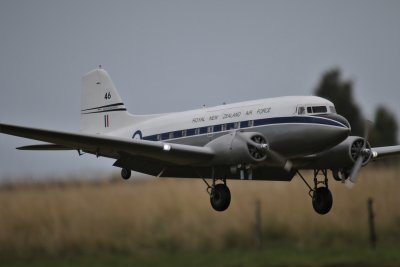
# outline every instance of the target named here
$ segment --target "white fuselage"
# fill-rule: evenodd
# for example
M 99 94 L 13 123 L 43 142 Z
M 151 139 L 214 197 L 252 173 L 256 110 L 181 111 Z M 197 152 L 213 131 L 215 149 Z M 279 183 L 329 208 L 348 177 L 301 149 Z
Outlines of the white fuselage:
M 331 147 L 348 135 L 348 127 L 340 122 L 327 118 L 317 116 L 323 114 L 336 114 L 333 103 L 323 98 L 312 96 L 290 96 L 249 101 L 204 108 L 194 110 L 156 115 L 152 118 L 110 133 L 110 135 L 121 136 L 128 138 L 138 138 L 146 140 L 177 143 L 201 146 L 222 135 L 235 130 L 262 133 L 272 145 L 281 149 L 282 153 L 286 154 L 290 152 L 291 156 L 312 153 L 326 147 Z M 292 143 L 291 149 L 285 150 L 285 144 Z M 293 150 L 293 146 L 298 147 Z M 315 106 L 319 108 L 314 110 Z

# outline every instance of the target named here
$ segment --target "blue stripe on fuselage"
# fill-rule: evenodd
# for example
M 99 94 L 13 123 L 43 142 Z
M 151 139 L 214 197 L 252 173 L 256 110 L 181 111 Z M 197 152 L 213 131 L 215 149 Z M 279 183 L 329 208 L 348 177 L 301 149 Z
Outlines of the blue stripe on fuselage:
M 282 124 L 315 124 L 331 126 L 339 127 L 344 128 L 349 128 L 341 123 L 335 120 L 322 117 L 314 116 L 292 116 L 290 117 L 279 117 L 250 120 L 219 124 L 193 128 L 161 133 L 143 137 L 144 140 L 155 141 L 167 140 L 172 139 L 201 135 L 208 133 L 208 128 L 213 127 L 211 134 L 221 132 L 237 129 L 242 129 L 260 126 Z

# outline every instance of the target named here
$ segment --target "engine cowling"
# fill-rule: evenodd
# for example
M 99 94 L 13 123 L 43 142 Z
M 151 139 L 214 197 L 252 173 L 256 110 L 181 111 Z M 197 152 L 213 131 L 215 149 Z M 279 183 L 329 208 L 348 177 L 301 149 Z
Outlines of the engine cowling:
M 254 143 L 262 145 L 262 144 L 266 145 L 267 143 L 266 139 L 262 134 L 254 132 L 234 132 L 219 137 L 209 142 L 206 146 L 211 148 L 214 151 L 216 155 L 213 159 L 213 164 L 218 165 L 234 165 L 243 164 L 256 163 L 264 161 L 267 157 L 265 151 L 254 145 Z
M 351 168 L 358 158 L 359 156 L 364 155 L 363 166 L 367 164 L 371 160 L 372 154 L 370 153 L 371 149 L 370 144 L 363 138 L 355 136 L 350 136 L 345 140 L 341 143 L 334 147 L 329 150 L 317 155 L 317 165 L 325 168 L 329 168 L 342 169 Z M 367 142 L 365 152 L 363 149 L 364 142 Z

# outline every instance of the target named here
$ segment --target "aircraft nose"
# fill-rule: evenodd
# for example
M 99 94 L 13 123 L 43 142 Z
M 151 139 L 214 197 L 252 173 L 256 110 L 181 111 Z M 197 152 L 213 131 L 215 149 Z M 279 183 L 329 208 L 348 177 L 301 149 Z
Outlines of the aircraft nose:
M 324 114 L 318 116 L 323 118 L 331 120 L 336 127 L 330 128 L 330 132 L 325 134 L 327 139 L 324 141 L 328 142 L 328 139 L 334 143 L 340 142 L 346 139 L 349 135 L 351 131 L 351 127 L 350 124 L 346 118 L 340 115 L 336 114 Z
M 309 155 L 320 152 L 333 147 L 345 140 L 350 135 L 350 124 L 344 117 L 336 114 L 321 114 L 313 116 L 315 119 L 314 123 L 306 125 L 301 125 L 296 128 L 294 128 L 290 134 L 286 133 L 289 129 L 285 128 L 285 135 L 280 134 L 269 138 L 275 150 L 279 151 L 286 156 L 292 156 L 294 157 L 303 155 Z M 288 136 L 292 137 L 290 142 L 288 142 Z
M 340 115 L 336 114 L 324 114 L 324 118 L 331 120 L 333 125 L 337 127 L 330 127 L 326 132 L 324 136 L 322 139 L 325 145 L 333 146 L 338 144 L 343 141 L 349 136 L 351 131 L 351 127 L 350 124 L 346 118 Z
M 340 124 L 344 126 L 350 131 L 351 130 L 351 126 L 347 119 L 344 117 L 338 114 L 322 114 L 324 115 L 319 115 L 320 117 L 327 118 L 339 123 Z
M 340 115 L 336 114 L 331 114 L 333 115 L 333 119 L 343 124 L 350 130 L 351 130 L 351 126 L 347 119 L 344 117 Z

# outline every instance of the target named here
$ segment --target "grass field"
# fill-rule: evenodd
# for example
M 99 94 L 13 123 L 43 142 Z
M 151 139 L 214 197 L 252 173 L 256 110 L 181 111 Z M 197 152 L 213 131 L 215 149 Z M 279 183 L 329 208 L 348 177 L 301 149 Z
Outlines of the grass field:
M 95 255 L 81 255 L 54 257 L 39 257 L 4 259 L 4 261 L 0 262 L 0 266 L 12 266 L 17 267 L 21 266 L 43 267 L 58 266 L 62 267 L 77 266 L 95 266 L 100 267 L 113 266 L 147 266 L 196 267 L 205 266 L 209 267 L 226 266 L 234 267 L 289 266 L 319 267 L 320 266 L 363 267 L 376 266 L 382 267 L 389 266 L 399 266 L 400 258 L 399 251 L 399 247 L 388 246 L 380 248 L 375 251 L 365 248 L 343 247 L 331 248 L 322 248 L 312 247 L 302 248 L 288 244 L 283 245 L 267 247 L 260 250 L 239 249 L 221 250 L 216 251 L 210 250 L 205 251 L 173 252 L 159 252 L 161 251 L 130 253 L 106 253 Z
M 231 207 L 226 212 L 220 213 L 212 211 L 203 181 L 186 179 L 156 179 L 144 181 L 120 181 L 96 183 L 86 183 L 27 185 L 4 187 L 0 191 L 0 264 L 20 266 L 28 263 L 39 266 L 52 265 L 76 266 L 85 265 L 102 266 L 100 262 L 121 266 L 156 266 L 163 260 L 163 266 L 323 266 L 356 266 L 360 264 L 368 266 L 400 266 L 400 170 L 396 168 L 384 169 L 365 168 L 361 173 L 356 187 L 350 190 L 337 181 L 329 180 L 334 197 L 334 206 L 329 214 L 322 216 L 314 213 L 306 186 L 297 177 L 291 182 L 229 181 L 232 197 Z M 368 242 L 367 200 L 371 196 L 374 200 L 375 220 L 378 237 L 378 249 L 371 252 Z M 255 212 L 256 200 L 261 202 L 262 232 L 262 249 L 256 249 Z

